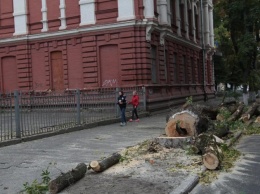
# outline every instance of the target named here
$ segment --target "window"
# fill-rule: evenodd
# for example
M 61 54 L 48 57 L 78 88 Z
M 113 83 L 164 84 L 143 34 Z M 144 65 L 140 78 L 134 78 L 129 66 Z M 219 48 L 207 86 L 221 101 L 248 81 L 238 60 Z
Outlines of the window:
M 151 71 L 152 83 L 157 83 L 157 69 L 156 65 L 157 61 L 157 48 L 156 46 L 152 46 L 151 49 Z
M 202 83 L 202 74 L 201 70 L 202 72 L 200 61 L 201 60 L 197 59 L 197 69 L 198 73 L 197 71 L 198 77 L 198 81 L 201 85 Z
M 178 83 L 179 82 L 178 75 L 179 74 L 178 70 L 177 57 L 178 57 L 176 52 L 175 54 L 174 52 L 173 57 L 173 79 L 174 83 Z
M 196 37 L 198 40 L 199 36 L 199 16 L 196 12 L 195 19 L 195 23 L 196 33 Z
M 166 49 L 164 55 L 166 56 L 164 56 L 165 70 L 165 80 L 168 84 L 169 80 L 169 71 L 168 56 L 168 52 Z
M 179 5 L 180 16 L 181 22 L 181 29 L 184 30 L 185 30 L 185 18 L 184 20 L 185 16 L 184 18 L 185 11 L 183 2 L 182 4 L 181 2 Z
M 190 8 L 188 11 L 188 16 L 189 30 L 189 34 L 192 35 L 193 35 L 193 22 L 192 11 Z
M 172 19 L 171 23 L 172 21 L 172 26 L 176 26 L 176 13 L 175 0 L 170 1 L 171 3 L 171 14 L 172 12 L 171 21 Z
M 192 84 L 195 84 L 196 83 L 195 76 L 195 70 L 194 61 L 193 57 L 190 58 L 191 62 L 191 72 L 192 80 Z
M 187 64 L 186 57 L 184 54 L 182 58 L 183 70 L 183 81 L 184 83 L 188 83 L 188 68 Z
M 211 84 L 211 65 L 209 60 L 207 60 L 207 71 L 208 79 L 208 83 Z
M 157 4 L 157 0 L 154 0 L 154 14 L 156 17 L 157 18 L 159 14 L 158 15 Z

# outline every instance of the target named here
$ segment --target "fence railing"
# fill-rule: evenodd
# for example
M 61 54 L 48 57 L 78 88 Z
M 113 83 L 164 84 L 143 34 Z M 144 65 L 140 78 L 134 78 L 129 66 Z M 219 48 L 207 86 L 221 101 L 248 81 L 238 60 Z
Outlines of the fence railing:
M 73 91 L 67 91 L 63 93 L 50 93 L 46 92 L 36 93 L 35 92 L 25 93 L 16 91 L 13 93 L 0 95 L 0 142 L 39 134 L 57 131 L 87 124 L 116 118 L 119 118 L 119 111 L 117 103 L 119 88 L 109 88 L 103 89 L 81 91 L 77 90 Z M 135 90 L 139 93 L 140 103 L 138 110 L 141 112 L 146 110 L 146 92 L 144 87 L 137 87 L 132 88 L 123 88 L 129 102 L 132 96 L 132 91 Z M 132 107 L 132 106 L 128 105 L 126 111 L 129 115 Z

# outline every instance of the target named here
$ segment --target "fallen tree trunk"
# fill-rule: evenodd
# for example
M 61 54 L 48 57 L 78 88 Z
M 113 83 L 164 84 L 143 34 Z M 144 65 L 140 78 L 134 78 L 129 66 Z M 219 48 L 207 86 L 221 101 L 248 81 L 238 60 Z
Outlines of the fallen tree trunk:
M 238 119 L 241 115 L 243 113 L 244 105 L 245 104 L 240 104 L 236 111 L 228 118 L 228 121 L 234 121 Z
M 201 153 L 202 155 L 202 161 L 204 165 L 207 169 L 213 170 L 217 168 L 221 163 L 223 159 L 223 155 L 221 150 L 218 145 L 224 142 L 221 138 L 228 134 L 229 130 L 228 126 L 224 126 L 220 128 L 216 128 L 212 130 L 208 130 L 207 132 L 203 133 L 196 137 L 194 143 L 191 148 L 194 152 L 195 153 Z
M 221 150 L 218 146 L 218 141 L 217 143 L 218 138 L 214 137 L 215 136 L 211 134 L 207 134 L 203 133 L 205 134 L 201 134 L 195 138 L 195 141 L 193 146 L 193 150 L 197 151 L 197 153 L 201 152 L 202 154 L 202 161 L 204 165 L 207 169 L 213 170 L 217 168 L 221 163 L 221 162 L 223 159 L 223 155 Z
M 230 101 L 226 102 L 223 102 L 219 105 L 222 106 L 228 106 L 233 105 L 237 103 L 237 101 Z
M 94 170 L 96 172 L 102 172 L 115 164 L 117 164 L 119 161 L 121 157 L 122 156 L 118 153 L 116 153 L 112 154 L 110 157 L 103 159 L 105 160 L 99 161 L 92 161 L 89 166 L 89 168 Z
M 87 168 L 86 164 L 82 163 L 81 163 L 77 165 L 75 169 L 73 169 L 70 171 L 64 174 L 62 174 L 55 179 L 50 182 L 48 188 L 49 186 L 49 191 L 51 194 L 55 194 L 61 191 L 67 187 L 81 179 L 85 175 Z
M 253 105 L 249 107 L 249 109 L 240 117 L 240 121 L 241 119 L 244 123 L 245 122 L 249 121 L 251 117 L 255 114 L 256 110 L 259 106 L 259 104 L 255 102 L 254 104 L 253 102 Z
M 167 137 L 178 137 L 195 136 L 207 130 L 209 126 L 209 122 L 208 118 L 204 117 L 201 117 L 187 110 L 181 112 L 179 112 L 175 114 L 170 117 L 165 129 Z
M 216 117 L 216 120 L 220 121 L 224 121 L 226 119 L 225 116 L 224 114 L 223 116 L 223 113 L 228 112 L 232 115 L 238 108 L 240 106 L 236 104 L 233 104 L 229 106 L 220 106 L 219 108 L 219 112 Z
M 178 111 L 170 112 L 166 117 L 166 122 L 168 122 L 171 116 L 179 112 L 188 111 L 192 112 L 197 115 L 203 116 L 204 117 L 208 117 L 213 120 L 215 120 L 219 110 L 218 111 L 219 107 L 215 107 L 203 105 L 197 104 L 191 104 L 185 103 Z

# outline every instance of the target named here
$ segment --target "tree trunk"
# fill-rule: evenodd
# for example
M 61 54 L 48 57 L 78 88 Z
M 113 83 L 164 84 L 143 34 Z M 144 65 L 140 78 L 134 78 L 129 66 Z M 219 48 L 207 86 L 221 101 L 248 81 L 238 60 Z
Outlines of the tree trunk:
M 248 93 L 243 93 L 243 102 L 247 107 L 248 103 L 248 99 L 249 97 Z
M 81 163 L 77 165 L 75 169 L 73 169 L 70 171 L 64 174 L 62 174 L 55 179 L 50 182 L 49 185 L 49 191 L 51 194 L 55 194 L 61 191 L 72 184 L 81 179 L 85 175 L 87 168 L 86 164 L 82 163 Z
M 258 103 L 254 103 L 253 105 L 249 107 L 249 109 L 240 117 L 240 121 L 241 120 L 244 122 L 249 121 L 251 117 L 255 114 L 256 110 L 259 106 L 259 104 Z
M 226 106 L 224 107 L 228 106 L 233 105 L 237 103 L 237 101 L 231 100 L 233 101 L 223 102 L 219 105 L 222 106 Z
M 228 118 L 228 121 L 234 121 L 238 119 L 241 115 L 243 113 L 244 105 L 245 104 L 240 104 L 236 111 Z
M 201 152 L 202 154 L 202 159 L 204 166 L 208 169 L 213 170 L 217 168 L 220 164 L 223 159 L 223 155 L 221 149 L 218 147 L 217 138 L 214 137 L 214 135 L 210 134 L 203 133 L 196 137 L 195 140 L 193 147 L 193 150 L 197 151 L 197 153 Z
M 105 160 L 99 161 L 92 161 L 89 166 L 92 169 L 96 172 L 102 172 L 115 164 L 117 164 L 119 161 L 121 157 L 122 156 L 118 153 L 116 153 L 112 154 L 110 157 L 103 159 Z
M 207 130 L 209 125 L 209 119 L 205 117 L 201 117 L 187 110 L 181 112 L 179 112 L 175 114 L 170 117 L 165 129 L 167 137 L 178 137 L 195 136 Z

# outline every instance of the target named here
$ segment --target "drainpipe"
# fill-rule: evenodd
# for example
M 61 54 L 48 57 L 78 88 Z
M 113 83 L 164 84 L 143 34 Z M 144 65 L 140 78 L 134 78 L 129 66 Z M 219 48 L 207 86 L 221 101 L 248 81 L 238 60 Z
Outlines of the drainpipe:
M 203 71 L 203 85 L 204 97 L 204 101 L 207 101 L 206 85 L 205 70 L 205 46 L 204 31 L 204 21 L 203 6 L 203 0 L 200 0 L 200 4 L 201 10 L 200 8 L 201 14 L 201 41 L 202 51 L 202 55 Z

